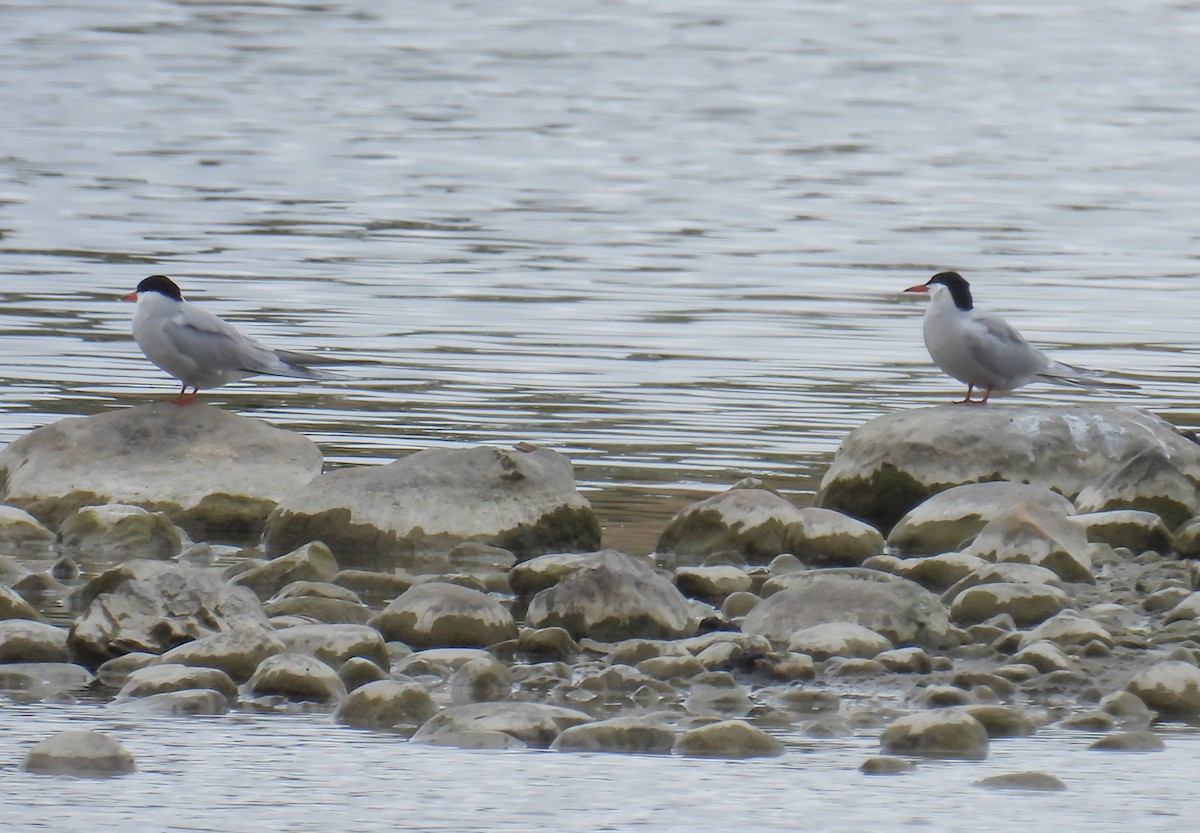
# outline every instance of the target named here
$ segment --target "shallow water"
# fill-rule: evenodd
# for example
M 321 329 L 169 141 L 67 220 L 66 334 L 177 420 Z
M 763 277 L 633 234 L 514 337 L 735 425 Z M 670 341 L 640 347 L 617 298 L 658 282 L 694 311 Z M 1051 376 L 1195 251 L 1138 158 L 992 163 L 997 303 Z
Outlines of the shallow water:
M 235 715 L 213 718 L 155 718 L 92 706 L 38 707 L 0 711 L 4 756 L 14 762 L 50 731 L 89 727 L 114 734 L 135 757 L 139 772 L 113 781 L 46 777 L 0 768 L 7 799 L 0 807 L 0 822 L 9 830 L 99 831 L 126 830 L 243 832 L 341 830 L 525 831 L 543 826 L 564 831 L 678 831 L 752 829 L 773 831 L 952 830 L 1000 831 L 1064 829 L 1104 833 L 1167 833 L 1187 829 L 1200 805 L 1191 783 L 1200 735 L 1183 727 L 1166 733 L 1166 750 L 1150 754 L 1087 751 L 1095 734 L 1050 730 L 1029 738 L 994 741 L 986 762 L 925 761 L 907 776 L 864 776 L 856 768 L 879 749 L 875 734 L 830 740 L 784 737 L 789 749 L 782 757 L 739 761 L 536 751 L 474 751 L 415 745 L 386 734 L 331 726 L 328 717 Z M 992 775 L 1027 770 L 1053 771 L 1068 790 L 1048 793 L 983 789 L 973 784 Z
M 1197 289 L 1200 65 L 1194 60 L 1200 5 L 1169 0 L 870 4 L 765 0 L 750 5 L 686 0 L 527 0 L 498 4 L 295 0 L 30 0 L 0 4 L 0 441 L 55 419 L 172 396 L 173 383 L 143 359 L 127 333 L 131 308 L 116 301 L 148 273 L 173 274 L 190 297 L 274 346 L 332 352 L 356 361 L 346 381 L 318 386 L 263 378 L 205 393 L 206 401 L 302 430 L 319 443 L 331 465 L 384 462 L 423 447 L 529 441 L 565 451 L 605 523 L 605 544 L 645 552 L 678 505 L 750 474 L 805 502 L 845 432 L 880 413 L 944 402 L 962 391 L 930 365 L 920 340 L 921 301 L 899 291 L 949 267 L 973 280 L 977 298 L 1064 361 L 1113 371 L 1142 390 L 1118 395 L 1039 386 L 1010 396 L 1010 402 L 1134 402 L 1189 428 L 1198 426 Z M 417 799 L 388 779 L 346 788 L 358 826 L 416 808 L 453 830 L 486 811 L 511 828 L 535 812 L 558 827 L 591 829 L 573 801 L 630 808 L 610 829 L 704 824 L 692 797 L 730 786 L 734 773 L 754 772 L 756 795 L 776 825 L 831 803 L 830 830 L 862 788 L 854 745 L 837 742 L 811 773 L 809 755 L 750 765 L 526 754 L 503 757 L 516 773 L 468 815 L 443 800 L 473 753 L 425 750 L 394 759 L 391 741 L 345 733 L 318 761 L 290 755 L 329 730 L 261 733 L 257 722 L 194 722 L 195 748 L 169 721 L 146 732 L 176 742 L 174 762 L 141 776 L 146 806 L 165 806 L 193 790 L 179 780 L 199 755 L 196 798 L 180 829 L 235 828 L 257 797 L 221 801 L 223 736 L 281 746 L 295 771 L 270 766 L 265 804 L 302 800 L 341 764 L 371 753 L 429 769 Z M 937 798 L 916 807 L 893 790 L 951 790 L 953 812 L 994 804 L 999 820 L 1017 806 L 1119 830 L 1121 789 L 1183 788 L 1174 758 L 1192 738 L 1155 757 L 1087 758 L 1100 774 L 1066 795 L 1015 802 L 962 788 L 980 768 L 933 765 L 911 780 L 869 782 L 903 809 L 874 819 L 886 830 L 938 821 Z M 121 825 L 119 809 L 89 799 L 105 787 L 71 782 L 81 801 L 54 800 L 63 830 L 98 812 L 97 830 Z M 74 715 L 39 709 L 16 723 L 38 733 Z M 1063 746 L 1037 738 L 1007 746 L 1052 759 Z M 735 796 L 718 817 L 747 819 L 747 802 Z M 657 776 L 665 791 L 638 789 Z M 296 809 L 295 830 L 312 820 Z

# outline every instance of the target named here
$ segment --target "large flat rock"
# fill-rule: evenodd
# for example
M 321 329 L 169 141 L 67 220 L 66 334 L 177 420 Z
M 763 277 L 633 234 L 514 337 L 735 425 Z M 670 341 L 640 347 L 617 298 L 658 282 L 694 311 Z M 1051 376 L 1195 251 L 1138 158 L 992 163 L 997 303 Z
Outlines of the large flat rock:
M 1000 406 L 973 407 L 949 405 L 891 413 L 872 420 L 846 436 L 819 488 L 815 503 L 852 515 L 887 530 L 911 508 L 933 494 L 956 485 L 997 480 L 1031 483 L 1049 488 L 1073 498 L 1086 487 L 1144 451 L 1166 459 L 1187 478 L 1200 483 L 1200 446 L 1162 419 L 1145 411 L 1123 406 Z
M 164 513 L 197 538 L 256 535 L 280 498 L 319 475 L 323 461 L 318 447 L 305 436 L 200 403 L 185 407 L 167 403 L 156 403 L 79 418 L 67 418 L 28 433 L 0 452 L 0 491 L 5 502 L 21 507 L 54 528 L 83 505 L 129 504 Z
M 445 553 L 462 542 L 473 541 L 507 549 L 522 559 L 549 552 L 597 550 L 600 526 L 587 500 L 576 490 L 572 466 L 566 457 L 546 448 L 525 452 L 484 446 L 465 449 L 429 449 L 382 466 L 353 467 L 324 474 L 280 503 L 267 520 L 263 544 L 269 556 L 285 552 L 317 539 L 329 546 L 342 566 L 387 569 L 406 566 L 429 553 Z

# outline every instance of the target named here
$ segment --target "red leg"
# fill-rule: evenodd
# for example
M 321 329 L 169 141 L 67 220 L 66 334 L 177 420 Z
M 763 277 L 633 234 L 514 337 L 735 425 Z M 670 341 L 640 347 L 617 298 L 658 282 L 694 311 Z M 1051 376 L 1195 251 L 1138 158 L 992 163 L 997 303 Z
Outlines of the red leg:
M 958 400 L 954 401 L 954 404 L 974 404 L 974 401 L 970 398 L 973 391 L 973 385 L 969 385 L 968 390 L 966 394 L 962 400 Z
M 989 397 L 993 390 L 994 389 L 990 386 L 986 388 L 985 393 L 983 397 L 977 404 L 987 404 Z
M 188 386 L 184 385 L 179 394 L 172 402 L 179 405 L 188 405 L 195 401 L 199 391 L 198 386 L 194 387 L 191 396 L 184 395 Z

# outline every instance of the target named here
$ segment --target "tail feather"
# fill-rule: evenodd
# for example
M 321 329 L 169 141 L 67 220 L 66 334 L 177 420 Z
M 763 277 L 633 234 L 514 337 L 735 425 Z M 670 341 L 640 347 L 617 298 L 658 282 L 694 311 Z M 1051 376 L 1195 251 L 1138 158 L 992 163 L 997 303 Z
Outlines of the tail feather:
M 1070 365 L 1057 361 L 1038 374 L 1039 377 L 1051 381 L 1075 385 L 1081 387 L 1097 389 L 1124 390 L 1139 390 L 1139 385 L 1107 379 L 1102 372 Z
M 341 359 L 293 351 L 275 350 L 273 354 L 277 360 L 268 367 L 244 368 L 249 372 L 258 374 L 280 376 L 294 378 L 337 380 L 347 378 L 339 374 L 323 370 L 315 370 L 313 366 L 344 364 L 350 363 Z

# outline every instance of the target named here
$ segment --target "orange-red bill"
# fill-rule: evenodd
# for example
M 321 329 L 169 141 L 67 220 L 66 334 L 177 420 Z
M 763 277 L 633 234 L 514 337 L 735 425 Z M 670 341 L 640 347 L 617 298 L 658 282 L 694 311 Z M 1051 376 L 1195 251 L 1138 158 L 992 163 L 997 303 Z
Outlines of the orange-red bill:
M 929 288 L 927 285 L 923 284 L 910 287 L 904 290 L 904 292 L 928 292 Z
M 138 299 L 138 293 L 135 291 L 127 294 L 121 297 L 121 301 L 127 301 L 136 302 Z

